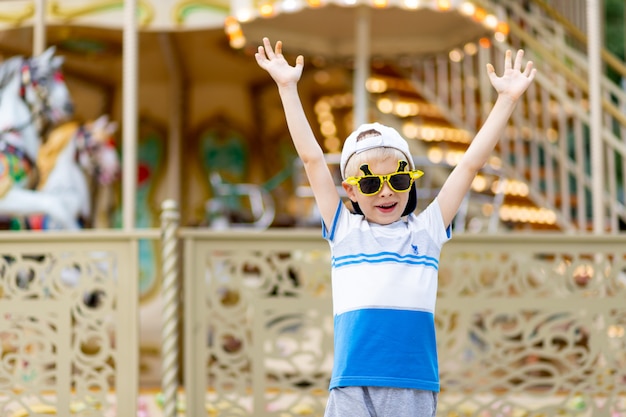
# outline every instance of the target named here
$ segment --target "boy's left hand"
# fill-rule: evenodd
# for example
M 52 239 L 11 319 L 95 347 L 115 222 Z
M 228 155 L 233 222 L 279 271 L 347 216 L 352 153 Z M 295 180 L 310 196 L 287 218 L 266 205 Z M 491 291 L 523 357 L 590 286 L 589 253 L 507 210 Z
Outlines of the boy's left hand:
M 533 67 L 533 61 L 528 61 L 523 72 L 521 70 L 524 51 L 520 49 L 517 53 L 514 61 L 512 64 L 512 52 L 507 50 L 505 56 L 504 72 L 502 76 L 498 77 L 492 64 L 487 64 L 487 70 L 490 81 L 499 95 L 508 95 L 512 100 L 517 100 L 526 90 L 535 77 L 536 71 Z

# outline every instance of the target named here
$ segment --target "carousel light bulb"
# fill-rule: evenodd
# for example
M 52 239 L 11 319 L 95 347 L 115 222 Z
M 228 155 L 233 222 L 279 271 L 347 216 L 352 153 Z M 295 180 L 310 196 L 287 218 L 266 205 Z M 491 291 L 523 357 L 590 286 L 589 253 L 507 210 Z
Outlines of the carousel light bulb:
M 497 24 L 496 31 L 505 35 L 505 36 L 508 35 L 508 34 L 510 30 L 509 26 L 507 22 L 500 22 Z
M 464 45 L 463 50 L 466 55 L 472 56 L 476 54 L 478 50 L 478 48 L 476 44 L 472 42 L 471 42 Z
M 502 43 L 506 41 L 506 35 L 498 32 L 494 34 L 494 38 L 497 42 Z
M 419 0 L 404 0 L 403 3 L 405 8 L 410 9 L 415 9 L 419 8 L 420 4 Z
M 298 11 L 301 7 L 301 5 L 299 1 L 295 0 L 286 0 L 282 2 L 282 4 L 281 9 L 285 12 L 290 13 Z
M 461 61 L 463 57 L 463 53 L 460 49 L 456 48 L 449 52 L 449 59 L 453 62 L 459 62 Z
M 479 22 L 483 22 L 485 20 L 487 13 L 484 9 L 480 8 L 476 8 L 474 14 L 474 19 Z
M 437 164 L 443 161 L 443 152 L 438 148 L 432 148 L 427 152 L 427 157 L 432 163 Z
M 436 4 L 436 8 L 440 10 L 441 11 L 447 11 L 451 9 L 451 1 L 449 0 L 437 0 Z
M 475 12 L 476 8 L 476 6 L 472 3 L 468 1 L 465 1 L 460 5 L 459 10 L 462 14 L 469 16 L 473 16 Z
M 239 34 L 231 37 L 229 41 L 229 45 L 234 49 L 241 49 L 245 46 L 246 42 L 246 39 L 242 32 Z
M 497 28 L 498 24 L 498 20 L 496 16 L 492 14 L 488 14 L 485 18 L 483 22 L 484 25 L 488 28 L 494 30 Z
M 388 88 L 387 83 L 385 80 L 378 78 L 369 78 L 366 82 L 366 89 L 371 93 L 377 93 L 379 94 L 385 92 Z
M 268 17 L 273 15 L 275 10 L 273 4 L 267 3 L 263 3 L 259 8 L 259 14 L 263 17 Z
M 240 22 L 247 22 L 253 19 L 254 14 L 252 10 L 248 8 L 244 9 L 240 9 L 235 12 L 236 19 Z
M 383 113 L 388 114 L 392 112 L 394 107 L 393 103 L 390 99 L 386 98 L 382 98 L 378 100 L 377 105 L 378 109 Z

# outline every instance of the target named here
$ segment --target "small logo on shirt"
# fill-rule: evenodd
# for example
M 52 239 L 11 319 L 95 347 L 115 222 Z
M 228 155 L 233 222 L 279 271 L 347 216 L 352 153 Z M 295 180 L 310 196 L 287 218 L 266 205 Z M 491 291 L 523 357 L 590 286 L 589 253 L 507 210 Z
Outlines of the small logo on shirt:
M 419 254 L 418 247 L 417 245 L 413 245 L 412 243 L 411 247 L 413 254 L 417 255 Z

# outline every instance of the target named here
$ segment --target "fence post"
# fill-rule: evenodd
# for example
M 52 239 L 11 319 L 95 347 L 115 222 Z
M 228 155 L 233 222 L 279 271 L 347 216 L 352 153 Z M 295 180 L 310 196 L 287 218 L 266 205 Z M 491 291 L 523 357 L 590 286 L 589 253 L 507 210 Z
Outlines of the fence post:
M 179 215 L 177 203 L 173 200 L 167 200 L 162 203 L 161 224 L 162 270 L 163 281 L 161 293 L 163 301 L 162 332 L 162 345 L 161 349 L 162 369 L 163 417 L 177 417 L 177 394 L 179 386 L 178 377 L 179 349 L 179 311 L 178 256 L 178 243 L 177 232 L 179 225 Z

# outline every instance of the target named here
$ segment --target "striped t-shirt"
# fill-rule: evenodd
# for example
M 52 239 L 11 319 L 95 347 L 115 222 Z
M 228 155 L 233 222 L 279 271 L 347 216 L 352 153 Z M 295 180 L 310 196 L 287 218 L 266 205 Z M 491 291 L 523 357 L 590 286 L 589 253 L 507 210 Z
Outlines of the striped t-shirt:
M 332 225 L 323 228 L 323 237 L 329 241 L 332 257 L 332 282 L 334 321 L 334 363 L 330 388 L 349 386 L 376 386 L 440 391 L 434 320 L 440 251 L 444 243 L 450 239 L 450 229 L 445 228 L 436 198 L 427 208 L 417 216 L 412 214 L 390 225 L 371 224 L 361 215 L 353 214 L 340 202 Z

